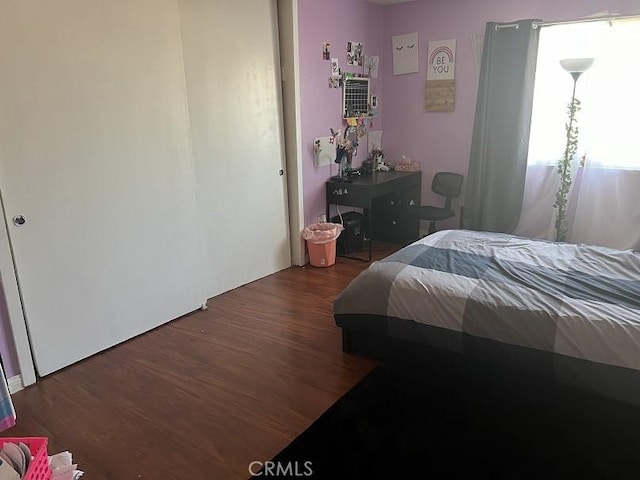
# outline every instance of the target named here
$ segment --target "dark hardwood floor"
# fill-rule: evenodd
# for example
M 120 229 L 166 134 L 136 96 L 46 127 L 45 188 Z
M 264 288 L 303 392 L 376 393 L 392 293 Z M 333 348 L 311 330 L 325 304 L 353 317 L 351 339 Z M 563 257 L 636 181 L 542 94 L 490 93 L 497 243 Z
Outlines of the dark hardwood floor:
M 211 299 L 208 310 L 193 313 L 51 375 L 13 396 L 19 423 L 3 436 L 49 436 L 49 454 L 69 449 L 88 480 L 101 479 L 247 479 L 249 462 L 269 460 L 305 429 L 341 396 L 359 381 L 375 364 L 374 360 L 342 353 L 340 332 L 332 317 L 332 299 L 368 264 L 339 257 L 335 266 L 327 268 L 293 267 Z M 375 245 L 374 257 L 381 259 L 396 248 L 390 245 Z

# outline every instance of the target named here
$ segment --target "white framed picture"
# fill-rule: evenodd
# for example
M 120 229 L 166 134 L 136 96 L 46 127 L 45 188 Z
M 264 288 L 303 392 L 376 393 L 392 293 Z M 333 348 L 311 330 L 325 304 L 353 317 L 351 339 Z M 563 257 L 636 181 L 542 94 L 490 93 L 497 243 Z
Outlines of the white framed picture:
M 392 37 L 393 57 L 393 75 L 399 75 L 419 72 L 418 36 L 418 35 L 417 32 Z

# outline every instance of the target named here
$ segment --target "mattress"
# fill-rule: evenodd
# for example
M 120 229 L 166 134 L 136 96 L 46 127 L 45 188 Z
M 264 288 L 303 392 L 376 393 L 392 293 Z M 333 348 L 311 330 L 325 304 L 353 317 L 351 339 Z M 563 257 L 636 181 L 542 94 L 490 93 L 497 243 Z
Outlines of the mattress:
M 446 331 L 472 337 L 627 369 L 640 370 L 640 255 L 631 251 L 620 251 L 602 247 L 541 241 L 503 234 L 449 229 L 430 235 L 371 265 L 350 283 L 333 303 L 337 325 L 360 331 L 384 329 L 386 335 L 394 336 L 394 319 L 403 324 L 408 322 L 431 327 L 431 331 Z

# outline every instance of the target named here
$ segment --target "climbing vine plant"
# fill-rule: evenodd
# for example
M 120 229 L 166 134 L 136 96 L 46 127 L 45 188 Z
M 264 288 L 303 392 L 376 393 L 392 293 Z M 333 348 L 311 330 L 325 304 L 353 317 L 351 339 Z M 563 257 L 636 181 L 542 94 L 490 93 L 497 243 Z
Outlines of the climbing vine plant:
M 568 121 L 565 125 L 567 141 L 563 157 L 558 162 L 557 167 L 557 171 L 560 177 L 560 184 L 555 197 L 554 207 L 556 211 L 555 230 L 556 228 L 556 241 L 566 241 L 568 227 L 567 222 L 567 206 L 569 193 L 572 181 L 571 172 L 571 162 L 577 151 L 578 143 L 578 130 L 576 114 L 580 109 L 580 101 L 574 97 L 567 107 Z

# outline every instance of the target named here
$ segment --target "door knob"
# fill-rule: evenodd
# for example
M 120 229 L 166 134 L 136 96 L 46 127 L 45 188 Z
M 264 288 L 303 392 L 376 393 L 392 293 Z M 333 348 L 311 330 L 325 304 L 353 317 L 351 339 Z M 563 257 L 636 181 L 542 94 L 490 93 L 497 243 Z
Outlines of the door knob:
M 24 216 L 22 215 L 18 215 L 13 217 L 13 222 L 15 226 L 19 227 L 25 224 L 26 222 L 26 220 Z

